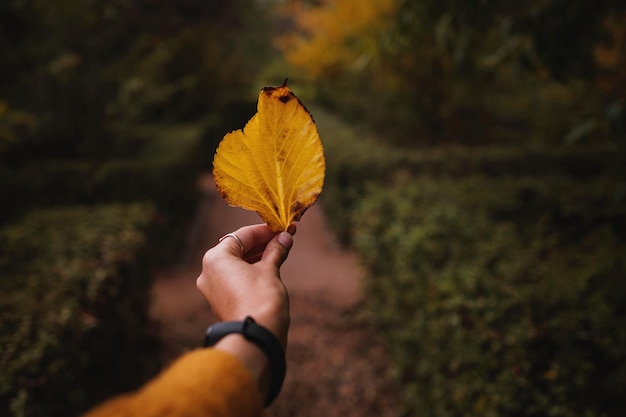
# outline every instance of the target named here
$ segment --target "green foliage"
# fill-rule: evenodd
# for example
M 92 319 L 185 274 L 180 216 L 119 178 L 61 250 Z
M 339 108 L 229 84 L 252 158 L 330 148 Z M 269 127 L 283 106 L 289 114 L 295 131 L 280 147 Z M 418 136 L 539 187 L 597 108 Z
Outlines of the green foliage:
M 264 38 L 261 32 L 264 22 L 254 2 L 248 2 L 247 7 L 239 7 L 232 1 L 211 2 L 191 0 L 178 5 L 141 0 L 96 0 L 92 1 L 66 0 L 57 3 L 9 0 L 3 4 L 0 16 L 0 54 L 4 57 L 0 73 L 0 100 L 30 115 L 36 128 L 20 135 L 20 146 L 0 161 L 12 166 L 25 160 L 32 162 L 41 157 L 68 158 L 105 158 L 109 156 L 111 144 L 122 126 L 196 121 L 206 119 L 221 121 L 229 117 L 229 107 L 244 100 L 255 81 L 255 75 L 265 58 Z
M 0 53 L 3 57 L 0 79 L 0 178 L 3 200 L 12 202 L 0 207 L 1 222 L 6 222 L 33 206 L 143 200 L 156 201 L 161 214 L 179 214 L 193 199 L 194 177 L 198 171 L 209 167 L 214 143 L 232 126 L 233 111 L 241 107 L 255 80 L 254 75 L 264 59 L 263 37 L 259 34 L 265 23 L 254 1 L 241 8 L 231 1 L 215 2 L 192 0 L 177 5 L 141 0 L 90 1 L 66 0 L 57 3 L 10 0 L 0 7 Z
M 428 1 L 420 2 L 402 2 L 398 11 L 398 22 L 396 34 L 407 48 L 401 53 L 405 53 L 421 44 L 433 44 L 436 48 L 429 57 L 439 60 L 443 68 L 455 71 L 469 70 L 470 74 L 484 64 L 489 66 L 506 62 L 512 63 L 519 69 L 532 69 L 545 68 L 558 79 L 573 77 L 588 79 L 594 74 L 593 46 L 602 39 L 601 21 L 603 17 L 623 7 L 618 0 L 576 0 L 572 1 L 554 0 L 521 4 L 515 1 L 471 0 L 450 0 L 445 2 Z
M 11 108 L 8 103 L 0 100 L 0 155 L 8 149 L 18 140 L 19 132 L 33 127 L 34 123 L 34 119 L 31 115 Z
M 403 157 L 407 154 L 395 151 L 391 148 L 378 143 L 366 135 L 355 137 L 353 130 L 326 111 L 319 107 L 311 107 L 310 111 L 314 114 L 320 137 L 324 145 L 326 161 L 326 178 L 323 192 L 320 197 L 324 210 L 329 214 L 328 218 L 340 240 L 345 244 L 350 242 L 353 226 L 353 212 L 365 193 L 366 185 L 372 181 L 385 181 L 387 175 L 403 165 Z
M 55 158 L 51 157 L 28 159 L 12 166 L 0 167 L 0 183 L 4 200 L 12 203 L 0 206 L 3 222 L 8 222 L 34 207 L 51 207 L 60 205 L 97 204 L 109 202 L 151 201 L 160 215 L 160 221 L 154 225 L 162 234 L 161 261 L 173 261 L 180 251 L 180 243 L 186 230 L 189 215 L 192 211 L 197 197 L 195 180 L 198 172 L 198 151 L 204 126 L 197 124 L 153 125 L 137 126 L 133 128 L 124 127 L 115 131 L 115 140 L 111 140 L 107 154 L 99 158 Z
M 622 416 L 626 382 L 626 286 L 623 279 L 626 274 L 626 195 L 624 150 L 622 146 L 516 147 L 440 147 L 427 150 L 403 149 L 358 134 L 319 109 L 314 110 L 329 162 L 322 203 L 332 223 L 346 243 L 356 247 L 366 271 L 365 307 L 390 346 L 394 371 L 403 388 L 407 415 L 440 416 Z
M 527 2 L 523 4 L 513 1 L 396 1 L 393 15 L 380 13 L 371 18 L 371 24 L 349 31 L 342 40 L 323 35 L 300 39 L 294 46 L 283 46 L 287 62 L 305 73 L 309 70 L 320 99 L 351 120 L 360 123 L 364 121 L 390 140 L 406 145 L 521 143 L 561 144 L 578 140 L 623 140 L 624 100 L 613 92 L 620 90 L 619 59 L 624 50 L 621 33 L 623 2 L 608 0 L 593 2 L 589 0 Z M 334 2 L 323 2 L 312 5 L 304 19 L 298 13 L 294 19 L 295 31 L 307 31 L 307 21 L 326 23 L 342 19 Z M 615 20 L 611 51 L 606 54 L 606 65 L 610 67 L 605 84 L 612 87 L 601 91 L 597 78 L 602 66 L 598 61 L 597 48 L 612 36 L 605 23 L 609 19 Z M 376 35 L 376 43 L 364 53 L 352 39 L 369 39 L 372 28 L 379 27 L 380 20 L 385 31 Z M 321 55 L 328 49 L 348 62 L 334 61 L 324 70 L 310 71 L 326 62 Z M 363 1 L 362 9 L 373 8 L 377 1 Z M 311 3 L 295 0 L 288 4 Z
M 535 416 L 622 415 L 626 378 L 626 309 L 625 263 L 622 255 L 626 250 L 626 188 L 618 178 L 584 181 L 566 179 L 558 176 L 489 178 L 473 176 L 450 179 L 415 178 L 398 182 L 394 187 L 371 188 L 357 214 L 355 242 L 370 273 L 367 292 L 379 324 L 384 329 L 394 350 L 398 376 L 404 384 L 406 404 L 412 413 L 430 416 L 475 416 L 531 415 Z
M 13 416 L 74 415 L 106 397 L 134 387 L 156 371 L 156 346 L 150 334 L 146 312 L 150 279 L 148 258 L 144 256 L 152 249 L 146 231 L 155 218 L 154 208 L 145 204 L 87 206 L 32 210 L 19 221 L 0 230 L 1 253 L 0 260 L 0 368 L 0 413 Z
M 389 184 L 399 175 L 435 177 L 462 177 L 467 175 L 510 176 L 529 176 L 540 178 L 544 176 L 565 175 L 574 179 L 588 179 L 607 175 L 619 176 L 625 163 L 620 146 L 608 145 L 593 145 L 552 148 L 540 146 L 523 148 L 515 146 L 471 147 L 438 147 L 418 150 L 394 146 L 392 141 L 383 141 L 350 127 L 319 107 L 313 107 L 312 112 L 315 116 L 320 134 L 325 147 L 327 162 L 327 179 L 321 198 L 325 210 L 329 216 L 329 220 L 343 243 L 350 243 L 356 228 L 354 214 L 368 193 L 368 186 L 375 184 Z
M 210 148 L 229 128 L 235 113 L 244 105 L 266 53 L 259 2 L 188 0 L 174 3 L 145 0 L 61 0 L 56 2 L 7 0 L 0 5 L 0 165 L 0 272 L 0 415 L 26 416 L 75 414 L 106 396 L 135 387 L 153 368 L 155 343 L 148 343 L 147 298 L 151 266 L 177 260 L 195 201 L 197 172 L 209 168 Z

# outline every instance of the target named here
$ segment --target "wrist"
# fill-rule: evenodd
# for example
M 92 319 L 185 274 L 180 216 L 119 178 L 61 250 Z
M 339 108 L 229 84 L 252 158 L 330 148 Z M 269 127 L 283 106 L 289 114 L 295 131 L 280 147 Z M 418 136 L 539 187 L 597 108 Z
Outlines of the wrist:
M 282 314 L 274 312 L 266 314 L 259 313 L 254 315 L 255 322 L 269 331 L 274 335 L 279 342 L 284 352 L 287 346 L 287 338 L 290 321 L 289 314 Z
M 226 352 L 236 357 L 248 371 L 257 385 L 262 398 L 266 398 L 268 393 L 271 380 L 271 374 L 269 360 L 267 356 L 258 346 L 246 339 L 243 335 L 233 333 L 224 337 L 215 344 L 213 348 Z
M 256 323 L 250 316 L 243 321 L 234 321 L 217 323 L 207 328 L 204 346 L 214 346 L 219 349 L 227 351 L 239 358 L 244 365 L 257 380 L 261 393 L 266 394 L 265 406 L 269 405 L 279 393 L 285 376 L 286 368 L 285 354 L 280 342 L 271 331 Z
M 287 348 L 288 331 L 290 324 L 289 306 L 288 305 L 273 305 L 260 306 L 256 308 L 251 313 L 249 309 L 244 313 L 236 313 L 229 317 L 222 318 L 223 322 L 234 321 L 238 321 L 242 322 L 251 317 L 256 324 L 270 331 L 279 342 L 283 350 Z

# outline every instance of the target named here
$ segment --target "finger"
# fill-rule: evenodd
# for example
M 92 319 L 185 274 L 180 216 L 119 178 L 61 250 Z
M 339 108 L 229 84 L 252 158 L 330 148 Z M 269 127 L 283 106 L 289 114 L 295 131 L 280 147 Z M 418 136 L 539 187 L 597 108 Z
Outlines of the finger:
M 219 246 L 224 248 L 229 253 L 234 256 L 241 257 L 255 247 L 266 244 L 276 233 L 272 231 L 266 224 L 258 224 L 257 225 L 247 226 L 240 228 L 234 232 L 226 235 L 222 237 Z
M 254 263 L 258 261 L 262 258 L 263 253 L 265 249 L 268 242 L 269 241 L 263 240 L 255 246 L 250 249 L 246 248 L 245 256 L 245 260 L 250 263 Z M 293 236 L 296 232 L 297 229 L 295 224 L 292 223 L 287 229 L 287 232 Z
M 246 251 L 245 260 L 249 263 L 255 263 L 262 259 L 264 250 L 265 251 L 267 243 L 262 244 L 257 246 L 258 247 L 253 248 L 249 251 Z M 292 223 L 287 229 L 288 233 L 293 236 L 297 230 L 296 224 Z
M 268 243 L 262 257 L 262 261 L 270 264 L 279 269 L 286 259 L 293 244 L 293 238 L 291 234 L 287 232 L 282 232 Z

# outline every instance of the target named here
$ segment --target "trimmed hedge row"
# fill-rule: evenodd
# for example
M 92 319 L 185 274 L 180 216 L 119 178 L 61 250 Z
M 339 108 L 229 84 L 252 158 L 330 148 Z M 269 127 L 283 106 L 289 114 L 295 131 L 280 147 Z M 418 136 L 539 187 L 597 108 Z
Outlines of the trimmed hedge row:
M 88 207 L 64 207 L 34 210 L 18 221 L 1 229 L 0 276 L 0 408 L 0 414 L 14 416 L 75 415 L 109 395 L 133 388 L 157 370 L 157 343 L 149 333 L 147 313 L 150 278 L 147 259 L 149 238 L 147 234 L 155 219 L 155 210 L 151 205 L 134 203 L 103 205 Z
M 76 414 L 103 398 L 135 387 L 158 368 L 157 343 L 147 319 L 151 269 L 157 264 L 177 261 L 197 197 L 196 184 L 204 123 L 168 125 L 121 126 L 113 130 L 115 134 L 103 147 L 106 153 L 61 158 L 27 146 L 18 147 L 0 160 L 0 184 L 3 200 L 11 203 L 0 205 L 0 369 L 0 415 L 27 416 Z
M 41 156 L 29 156 L 30 149 L 24 150 L 25 154 L 13 156 L 21 162 L 0 162 L 0 184 L 3 198 L 12 203 L 0 206 L 1 222 L 7 222 L 33 207 L 48 207 L 62 205 L 96 204 L 114 202 L 152 201 L 160 211 L 171 212 L 178 215 L 196 201 L 195 182 L 198 171 L 198 155 L 205 126 L 201 123 L 196 124 L 150 125 L 120 128 L 115 131 L 115 138 L 108 153 L 103 155 L 68 158 L 62 158 L 45 155 Z
M 355 136 L 354 131 L 316 108 L 315 115 L 325 145 L 328 169 L 322 203 L 341 240 L 356 247 L 368 273 L 366 280 L 367 309 L 392 348 L 395 373 L 404 387 L 404 405 L 408 415 L 433 416 L 622 416 L 626 411 L 622 400 L 626 395 L 626 228 L 626 153 L 617 145 L 553 148 L 464 148 L 400 149 L 371 138 Z
M 626 394 L 626 264 L 626 187 L 619 179 L 585 182 L 558 178 L 502 178 L 473 177 L 449 179 L 416 178 L 388 187 L 371 187 L 356 216 L 354 241 L 370 274 L 367 286 L 369 305 L 393 349 L 397 372 L 404 386 L 406 405 L 411 415 L 434 416 L 621 416 L 624 412 L 623 398 Z
M 549 176 L 562 176 L 583 181 L 605 176 L 618 176 L 623 174 L 626 158 L 623 149 L 617 145 L 608 145 L 553 148 L 531 147 L 449 147 L 420 149 L 396 147 L 372 136 L 357 132 L 320 108 L 313 107 L 312 112 L 315 116 L 324 145 L 327 162 L 326 181 L 321 201 L 332 225 L 343 243 L 350 244 L 354 231 L 354 213 L 366 194 L 368 184 L 390 184 L 399 174 L 410 177 L 445 178 L 479 175 L 496 177 L 501 176 L 524 176 L 538 178 Z

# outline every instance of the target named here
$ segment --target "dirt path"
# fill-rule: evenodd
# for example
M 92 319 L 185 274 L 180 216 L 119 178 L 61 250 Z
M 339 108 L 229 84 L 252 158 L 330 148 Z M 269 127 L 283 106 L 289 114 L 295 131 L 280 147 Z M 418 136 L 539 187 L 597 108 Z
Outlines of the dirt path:
M 320 206 L 312 206 L 298 225 L 298 230 L 290 256 L 281 269 L 282 277 L 290 293 L 292 320 L 287 356 L 288 372 L 281 395 L 268 411 L 267 415 L 279 417 L 338 416 L 397 416 L 398 390 L 390 381 L 385 350 L 359 312 L 361 272 L 354 254 L 340 248 L 327 226 Z M 160 326 L 163 344 L 162 360 L 165 365 L 182 352 L 200 346 L 205 328 L 215 319 L 205 301 L 195 288 L 195 280 L 200 270 L 201 257 L 205 250 L 214 245 L 219 237 L 244 225 L 260 222 L 256 214 L 228 206 L 217 194 L 211 177 L 207 176 L 200 182 L 204 197 L 199 206 L 195 222 L 180 267 L 157 274 L 154 287 L 154 299 L 151 314 Z

